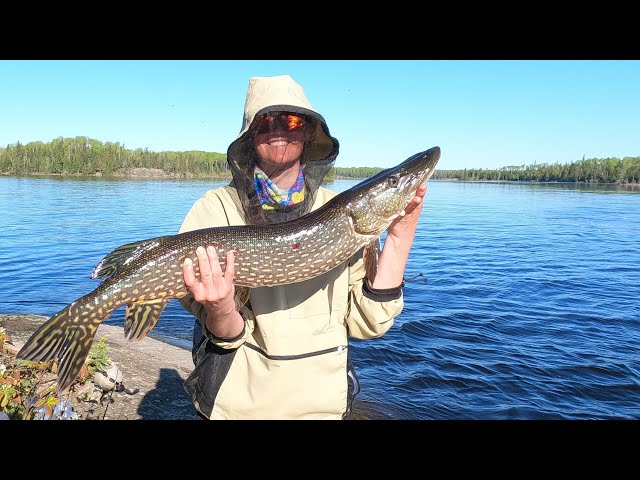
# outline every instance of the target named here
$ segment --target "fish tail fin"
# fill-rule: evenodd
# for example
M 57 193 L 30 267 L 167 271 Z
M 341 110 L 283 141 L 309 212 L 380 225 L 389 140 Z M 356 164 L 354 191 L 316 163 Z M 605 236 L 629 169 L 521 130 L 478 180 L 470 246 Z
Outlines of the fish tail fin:
M 78 375 L 88 355 L 99 324 L 103 319 L 96 319 L 90 315 L 88 311 L 78 306 L 78 302 L 74 302 L 53 316 L 37 329 L 31 336 L 17 354 L 17 358 L 36 362 L 58 359 L 57 375 L 58 379 L 58 391 L 63 391 L 71 385 Z

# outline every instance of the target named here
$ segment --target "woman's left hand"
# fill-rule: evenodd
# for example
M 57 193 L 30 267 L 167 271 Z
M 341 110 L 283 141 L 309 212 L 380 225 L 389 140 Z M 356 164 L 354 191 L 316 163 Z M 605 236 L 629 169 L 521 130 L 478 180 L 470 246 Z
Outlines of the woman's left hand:
M 418 222 L 423 207 L 425 194 L 427 189 L 425 184 L 419 186 L 414 196 L 404 209 L 404 213 L 397 217 L 388 228 L 382 251 L 379 258 L 377 273 L 371 287 L 379 289 L 393 288 L 402 284 L 404 272 L 411 247 L 413 243 Z
M 424 199 L 427 189 L 426 184 L 422 184 L 418 188 L 415 195 L 405 208 L 404 213 L 399 216 L 392 222 L 387 230 L 387 240 L 391 237 L 392 242 L 404 242 L 408 241 L 410 246 L 413 241 L 418 222 L 424 203 Z

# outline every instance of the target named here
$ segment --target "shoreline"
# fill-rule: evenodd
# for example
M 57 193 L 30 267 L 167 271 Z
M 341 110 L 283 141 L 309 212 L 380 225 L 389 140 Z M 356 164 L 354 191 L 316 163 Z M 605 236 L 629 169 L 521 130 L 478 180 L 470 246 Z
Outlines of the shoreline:
M 210 175 L 195 175 L 169 174 L 163 171 L 157 172 L 148 172 L 139 174 L 129 173 L 113 173 L 108 175 L 104 174 L 80 174 L 68 173 L 64 174 L 60 173 L 34 173 L 19 175 L 4 173 L 0 173 L 0 176 L 10 178 L 48 178 L 71 179 L 77 180 L 86 179 L 116 180 L 129 179 L 152 180 L 207 180 L 230 181 L 232 177 Z
M 112 392 L 110 399 L 105 405 L 95 404 L 86 404 L 86 411 L 82 411 L 83 419 L 126 420 L 199 420 L 183 383 L 194 368 L 190 350 L 148 336 L 139 342 L 130 342 L 125 339 L 123 327 L 100 324 L 96 333 L 95 340 L 104 336 L 109 347 L 108 354 L 113 363 L 117 364 L 123 375 L 122 383 L 128 390 L 139 389 L 137 393 L 130 395 L 124 392 Z M 38 327 L 49 318 L 44 316 L 24 314 L 0 314 L 0 326 L 5 328 L 12 340 L 12 347 L 18 350 Z
M 122 383 L 126 389 L 132 390 L 138 388 L 138 392 L 132 395 L 122 392 L 111 391 L 110 400 L 103 405 L 83 402 L 77 412 L 81 416 L 81 420 L 202 420 L 196 412 L 189 396 L 184 388 L 183 383 L 194 368 L 190 350 L 148 336 L 139 342 L 128 342 L 124 336 L 124 328 L 100 323 L 94 339 L 104 336 L 109 347 L 108 355 L 113 363 L 117 364 L 123 375 Z M 0 314 L 0 327 L 4 327 L 12 340 L 11 344 L 12 350 L 18 351 L 36 329 L 49 318 L 45 316 L 30 314 Z M 381 406 L 366 400 L 356 398 L 348 420 L 392 420 L 390 416 L 381 410 Z
M 25 175 L 19 175 L 4 173 L 0 173 L 0 177 L 15 178 L 55 178 L 59 179 L 90 180 L 98 179 L 103 180 L 154 180 L 158 181 L 169 180 L 198 180 L 231 181 L 233 177 L 227 176 L 205 175 L 196 175 L 168 174 L 160 169 L 159 172 L 129 173 L 115 173 L 108 175 L 96 174 L 90 175 L 84 174 L 80 175 L 71 173 L 64 174 L 58 173 L 33 173 Z M 609 186 L 621 188 L 640 188 L 640 182 L 608 182 L 562 181 L 552 180 L 546 181 L 524 180 L 467 180 L 451 177 L 453 178 L 433 178 L 429 181 L 441 182 L 470 183 L 526 184 L 547 185 L 562 185 L 596 187 L 603 186 Z M 331 179 L 323 181 L 323 184 L 343 180 L 362 181 L 368 178 L 337 176 Z M 144 169 L 148 171 L 157 169 Z

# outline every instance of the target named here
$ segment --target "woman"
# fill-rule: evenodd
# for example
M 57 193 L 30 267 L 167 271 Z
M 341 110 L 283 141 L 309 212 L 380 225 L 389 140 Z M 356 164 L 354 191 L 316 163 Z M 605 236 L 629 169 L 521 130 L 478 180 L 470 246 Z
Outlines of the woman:
M 183 269 L 184 280 L 191 294 L 181 299 L 182 305 L 196 317 L 193 346 L 195 369 L 184 384 L 200 415 L 209 419 L 341 419 L 348 415 L 359 386 L 348 355 L 348 338 L 377 338 L 387 332 L 403 309 L 402 280 L 426 190 L 423 184 L 398 219 L 389 227 L 373 284 L 367 279 L 361 252 L 341 266 L 319 277 L 295 284 L 251 289 L 246 303 L 238 310 L 235 303 L 233 253 L 229 251 L 223 263 L 228 266 L 224 271 L 213 247 L 204 245 L 196 251 L 201 274 L 196 278 L 192 261 L 185 261 Z M 321 182 L 334 164 L 339 151 L 339 141 L 330 135 L 325 119 L 312 108 L 302 88 L 288 75 L 271 77 L 250 78 L 246 99 L 242 129 L 227 151 L 227 160 L 233 175 L 230 185 L 208 191 L 192 207 L 180 228 L 180 232 L 216 226 L 274 223 L 295 219 L 323 205 L 337 193 L 320 186 Z

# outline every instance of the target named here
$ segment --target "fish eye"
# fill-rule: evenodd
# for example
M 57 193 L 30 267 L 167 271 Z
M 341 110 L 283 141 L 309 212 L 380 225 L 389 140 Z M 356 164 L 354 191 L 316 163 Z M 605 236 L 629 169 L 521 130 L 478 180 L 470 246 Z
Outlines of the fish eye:
M 387 181 L 389 187 L 395 187 L 398 185 L 399 181 L 398 177 L 396 176 L 391 176 L 393 177 L 389 177 Z

